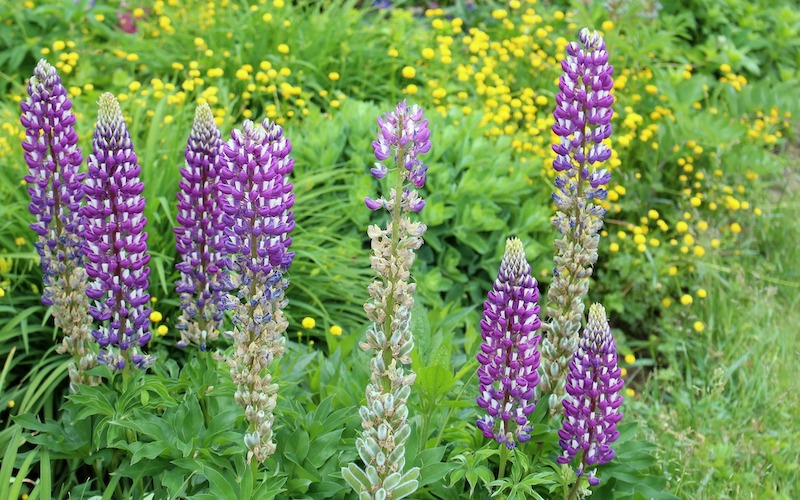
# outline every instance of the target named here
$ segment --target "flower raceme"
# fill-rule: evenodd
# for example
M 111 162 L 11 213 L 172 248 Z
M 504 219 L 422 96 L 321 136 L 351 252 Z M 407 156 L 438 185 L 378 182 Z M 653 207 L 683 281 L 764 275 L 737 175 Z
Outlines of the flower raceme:
M 175 267 L 182 273 L 175 290 L 180 294 L 182 312 L 178 326 L 181 336 L 180 347 L 184 347 L 190 343 L 197 345 L 201 350 L 205 350 L 209 341 L 216 339 L 222 322 L 225 303 L 224 268 L 221 251 L 223 230 L 222 213 L 217 192 L 220 176 L 221 134 L 214 121 L 210 107 L 203 102 L 197 109 L 185 153 L 185 167 L 181 169 L 182 179 L 179 184 L 177 221 L 179 225 L 174 229 L 180 262 Z
M 609 446 L 620 436 L 615 425 L 623 418 L 619 408 L 622 402 L 621 391 L 623 383 L 617 361 L 616 345 L 606 318 L 606 312 L 602 305 L 595 304 L 590 307 L 588 322 L 569 367 L 566 383 L 566 396 L 562 402 L 564 409 L 563 428 L 559 430 L 560 444 L 564 453 L 557 459 L 561 463 L 569 463 L 579 455 L 581 461 L 577 471 L 580 476 L 590 467 L 606 463 L 613 459 L 615 453 Z M 593 468 L 587 475 L 590 485 L 600 484 Z
M 481 323 L 483 342 L 477 355 L 480 366 L 478 370 L 479 386 L 478 406 L 486 410 L 487 415 L 478 420 L 477 425 L 485 437 L 494 439 L 512 449 L 519 443 L 530 440 L 528 417 L 535 409 L 535 389 L 539 382 L 538 370 L 540 359 L 538 344 L 541 336 L 536 333 L 540 326 L 537 281 L 531 275 L 531 268 L 526 259 L 522 243 L 518 238 L 509 238 L 506 243 L 506 248 L 495 283 L 484 304 L 484 317 Z
M 83 223 L 79 211 L 83 195 L 82 183 L 87 175 L 79 172 L 83 158 L 75 128 L 75 116 L 72 111 L 72 103 L 56 69 L 43 59 L 37 65 L 28 86 L 29 99 L 21 103 L 21 123 L 25 127 L 26 137 L 22 144 L 30 173 L 24 179 L 31 185 L 28 189 L 31 199 L 29 210 L 38 219 L 30 227 L 41 237 L 36 247 L 41 259 L 46 285 L 59 270 L 59 266 L 69 262 L 81 264 L 82 260 L 80 237 Z M 46 294 L 42 300 L 48 305 L 52 304 Z
M 372 242 L 371 265 L 379 277 L 369 285 L 370 300 L 365 306 L 366 315 L 372 322 L 360 347 L 371 352 L 371 378 L 366 390 L 366 402 L 360 409 L 363 431 L 356 441 L 356 447 L 363 464 L 363 468 L 354 463 L 342 469 L 343 477 L 361 499 L 405 498 L 417 491 L 419 468 L 415 467 L 405 472 L 405 446 L 411 432 L 407 403 L 416 375 L 403 366 L 410 364 L 414 341 L 410 326 L 416 286 L 411 280 L 410 270 L 415 258 L 415 251 L 421 247 L 426 226 L 410 219 L 410 213 L 421 211 L 425 204 L 415 189 L 424 186 L 427 168 L 417 157 L 430 150 L 429 131 L 421 109 L 416 106 L 408 107 L 403 100 L 392 112 L 378 119 L 378 139 L 372 143 L 378 163 L 370 170 L 373 176 L 381 180 L 391 171 L 395 176 L 394 187 L 389 190 L 388 198 L 365 199 L 366 206 L 372 210 L 386 209 L 391 216 L 385 229 L 373 224 L 367 229 Z M 394 163 L 390 169 L 382 163 L 391 158 Z
M 85 187 L 86 203 L 79 211 L 86 220 L 84 251 L 86 259 L 85 266 L 89 279 L 86 295 L 95 303 L 90 308 L 91 315 L 103 324 L 91 332 L 102 348 L 98 359 L 114 369 L 122 369 L 130 363 L 139 368 L 146 368 L 155 358 L 141 354 L 140 349 L 148 343 L 151 337 L 149 330 L 149 295 L 147 291 L 150 271 L 147 265 L 150 259 L 147 250 L 147 234 L 144 230 L 147 220 L 143 215 L 145 200 L 142 194 L 145 185 L 139 180 L 140 166 L 117 99 L 110 92 L 100 96 L 98 119 L 88 163 L 89 169 Z
M 31 199 L 29 210 L 37 219 L 30 227 L 39 235 L 35 246 L 40 257 L 43 273 L 44 289 L 41 302 L 53 306 L 54 322 L 65 335 L 57 352 L 71 354 L 73 360 L 69 367 L 70 385 L 73 392 L 80 383 L 94 384 L 98 380 L 84 373 L 96 364 L 96 355 L 90 344 L 91 320 L 88 298 L 86 294 L 86 273 L 84 269 L 81 236 L 85 220 L 80 214 L 80 206 L 84 195 L 83 184 L 86 174 L 78 172 L 83 159 L 74 126 L 75 120 L 70 99 L 55 68 L 42 59 L 37 65 L 28 85 L 29 98 L 21 103 L 21 122 L 25 129 L 26 138 L 22 143 L 29 172 L 25 178 Z
M 294 203 L 293 185 L 287 180 L 293 169 L 294 161 L 290 156 L 291 144 L 280 126 L 265 119 L 260 126 L 246 119 L 241 130 L 234 130 L 229 141 L 222 148 L 219 190 L 224 234 L 218 249 L 224 253 L 226 265 L 230 272 L 231 287 L 237 296 L 229 298 L 233 313 L 233 355 L 228 361 L 232 378 L 237 387 L 234 398 L 244 409 L 249 428 L 243 439 L 248 449 L 247 462 L 254 457 L 261 463 L 275 452 L 276 446 L 272 439 L 274 418 L 278 387 L 267 370 L 275 358 L 282 356 L 285 349 L 284 333 L 289 324 L 282 313 L 287 304 L 284 294 L 289 282 L 284 276 L 292 262 L 295 253 L 288 250 L 292 240 L 289 235 L 295 225 L 291 209 Z
M 552 223 L 562 236 L 555 243 L 556 250 L 554 278 L 548 290 L 548 321 L 542 325 L 546 334 L 542 342 L 542 393 L 552 393 L 550 408 L 555 409 L 564 393 L 564 375 L 572 353 L 577 349 L 578 336 L 584 313 L 584 298 L 588 292 L 592 268 L 597 260 L 597 249 L 605 211 L 599 204 L 607 195 L 605 187 L 610 180 L 610 173 L 601 166 L 612 154 L 605 142 L 611 134 L 613 68 L 609 63 L 604 40 L 598 33 L 583 29 L 579 35 L 579 43 L 573 42 L 566 47 L 566 57 L 562 62 L 563 74 L 560 79 L 553 130 L 559 139 L 552 147 L 557 156 L 552 165 L 557 172 L 553 200 L 558 210 Z

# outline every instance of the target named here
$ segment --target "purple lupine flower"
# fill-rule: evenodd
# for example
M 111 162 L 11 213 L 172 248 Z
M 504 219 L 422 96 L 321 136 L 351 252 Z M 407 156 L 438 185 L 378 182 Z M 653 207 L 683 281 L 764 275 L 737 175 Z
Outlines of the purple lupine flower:
M 535 389 L 540 380 L 537 372 L 540 360 L 538 345 L 540 338 L 537 332 L 540 326 L 537 281 L 531 275 L 531 268 L 526 259 L 522 243 L 518 238 L 509 238 L 507 242 L 497 279 L 484 304 L 484 317 L 481 323 L 483 342 L 477 355 L 480 366 L 478 370 L 479 386 L 478 405 L 487 411 L 487 415 L 478 420 L 477 426 L 487 438 L 492 438 L 512 449 L 520 442 L 529 441 L 531 428 L 527 417 L 535 410 Z
M 564 415 L 563 428 L 559 430 L 560 444 L 564 452 L 557 459 L 559 463 L 569 463 L 579 455 L 581 462 L 577 470 L 579 476 L 588 468 L 606 463 L 613 459 L 615 453 L 609 446 L 620 436 L 615 425 L 623 418 L 619 408 L 622 402 L 621 390 L 623 386 L 620 369 L 617 364 L 616 346 L 607 321 L 605 309 L 599 303 L 590 306 L 588 322 L 570 365 L 566 385 L 567 396 L 563 399 Z M 592 486 L 600 483 L 593 468 L 587 476 Z
M 30 173 L 24 179 L 31 185 L 28 189 L 31 199 L 29 210 L 38 220 L 29 226 L 40 236 L 35 246 L 40 257 L 44 275 L 45 291 L 42 300 L 45 305 L 53 304 L 47 288 L 56 274 L 63 273 L 62 267 L 69 262 L 70 267 L 81 266 L 83 258 L 80 239 L 83 223 L 79 210 L 83 194 L 82 184 L 87 174 L 78 172 L 83 159 L 74 127 L 75 121 L 71 102 L 55 68 L 44 60 L 40 60 L 28 85 L 29 100 L 21 102 L 21 122 L 26 132 L 26 139 L 22 143 Z
M 254 457 L 261 463 L 276 451 L 272 429 L 278 388 L 266 370 L 275 358 L 283 355 L 285 342 L 283 335 L 288 325 L 282 311 L 287 305 L 283 294 L 289 282 L 284 277 L 295 255 L 288 250 L 293 240 L 289 235 L 295 225 L 291 209 L 294 203 L 293 184 L 287 181 L 295 162 L 290 156 L 291 144 L 280 126 L 264 119 L 260 127 L 246 119 L 241 130 L 234 130 L 229 141 L 223 145 L 219 189 L 223 214 L 224 236 L 220 250 L 224 251 L 227 265 L 232 272 L 231 282 L 236 285 L 236 298 L 231 298 L 234 328 L 232 336 L 234 346 L 233 355 L 228 361 L 233 382 L 238 386 L 233 397 L 244 409 L 249 428 L 243 440 L 248 449 L 247 462 Z
M 370 171 L 375 178 L 382 179 L 389 169 L 382 163 L 391 157 L 395 166 L 403 166 L 405 171 L 401 177 L 401 184 L 406 185 L 406 179 L 416 188 L 422 188 L 425 184 L 427 168 L 417 157 L 430 151 L 431 145 L 427 119 L 423 119 L 423 110 L 417 105 L 408 107 L 405 101 L 401 101 L 394 111 L 378 118 L 379 129 L 377 139 L 371 143 L 376 157 L 379 161 Z M 424 202 L 415 190 L 403 189 L 400 206 L 418 213 L 424 206 Z M 390 212 L 395 205 L 383 198 L 376 200 L 365 198 L 365 205 L 373 211 L 385 206 Z
M 605 199 L 605 191 L 601 187 L 610 181 L 610 175 L 603 169 L 598 170 L 598 165 L 610 158 L 612 150 L 602 141 L 611 136 L 612 128 L 610 123 L 613 113 L 611 106 L 615 100 L 611 94 L 613 67 L 608 62 L 609 57 L 603 37 L 585 28 L 579 32 L 580 43 L 572 42 L 566 46 L 567 57 L 561 62 L 564 73 L 560 78 L 559 85 L 560 92 L 556 95 L 557 106 L 554 112 L 555 122 L 553 129 L 561 141 L 551 146 L 557 155 L 553 165 L 561 181 L 557 183 L 559 191 L 552 196 L 559 209 L 568 210 L 572 205 L 571 189 L 581 189 L 580 180 L 590 180 L 590 185 L 583 194 L 588 199 Z
M 562 63 L 563 74 L 560 79 L 553 131 L 559 139 L 552 147 L 557 156 L 553 164 L 556 174 L 553 200 L 558 210 L 552 222 L 561 236 L 555 243 L 556 251 L 553 281 L 548 289 L 547 321 L 543 325 L 541 385 L 542 392 L 551 394 L 550 405 L 551 412 L 555 411 L 564 393 L 565 374 L 570 360 L 576 349 L 585 309 L 584 298 L 588 292 L 590 278 L 598 256 L 597 251 L 605 211 L 600 202 L 607 197 L 606 186 L 610 180 L 610 173 L 601 166 L 612 154 L 605 142 L 611 135 L 613 71 L 603 38 L 595 31 L 582 29 L 579 34 L 579 43 L 573 42 L 566 47 L 566 56 Z
M 293 214 L 290 210 L 294 203 L 293 184 L 286 181 L 293 169 L 294 159 L 289 157 L 291 146 L 281 127 L 267 120 L 263 121 L 262 128 L 258 128 L 251 120 L 245 120 L 242 131 L 234 130 L 230 141 L 223 145 L 223 152 L 227 161 L 221 171 L 221 182 L 219 189 L 224 197 L 222 204 L 225 232 L 224 247 L 226 254 L 243 257 L 233 264 L 239 272 L 246 267 L 253 273 L 269 274 L 272 269 L 287 270 L 295 253 L 287 251 L 292 240 L 289 234 L 294 228 Z
M 150 341 L 149 323 L 148 264 L 150 257 L 147 252 L 147 234 L 144 230 L 147 220 L 143 215 L 145 200 L 142 194 L 145 185 L 139 180 L 140 166 L 117 99 L 110 92 L 100 96 L 97 125 L 92 143 L 93 151 L 88 160 L 89 172 L 85 187 L 86 205 L 81 208 L 81 214 L 86 218 L 85 241 L 83 248 L 86 259 L 85 267 L 90 280 L 86 292 L 88 297 L 95 301 L 90 310 L 93 317 L 103 324 L 91 332 L 101 347 L 99 360 L 116 369 L 123 369 L 129 360 L 136 367 L 145 368 L 155 360 L 151 357 L 141 354 L 140 349 Z
M 178 325 L 181 335 L 180 347 L 184 347 L 190 342 L 198 345 L 201 350 L 206 351 L 207 342 L 216 338 L 222 321 L 226 294 L 221 250 L 223 229 L 221 209 L 217 192 L 220 176 L 221 135 L 208 104 L 204 103 L 198 106 L 185 153 L 186 165 L 180 170 L 182 178 L 179 184 L 177 220 L 180 226 L 174 228 L 178 252 L 182 260 L 175 266 L 181 273 L 181 278 L 176 284 L 176 290 L 181 296 L 181 307 L 183 311 Z

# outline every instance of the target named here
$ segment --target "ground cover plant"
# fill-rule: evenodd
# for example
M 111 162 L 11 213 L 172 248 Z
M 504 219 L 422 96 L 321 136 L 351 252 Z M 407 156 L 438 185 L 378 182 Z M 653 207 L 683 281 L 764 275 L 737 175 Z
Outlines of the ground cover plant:
M 797 137 L 800 18 L 790 2 L 460 2 L 168 1 L 147 2 L 15 2 L 0 4 L 0 194 L 0 490 L 0 498 L 623 498 L 796 498 L 800 399 L 793 388 L 798 296 Z

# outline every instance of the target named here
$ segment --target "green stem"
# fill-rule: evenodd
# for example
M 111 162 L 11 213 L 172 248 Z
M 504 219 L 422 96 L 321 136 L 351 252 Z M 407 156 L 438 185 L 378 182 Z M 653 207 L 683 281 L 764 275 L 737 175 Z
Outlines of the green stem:
M 566 498 L 568 500 L 579 499 L 580 487 L 582 480 L 582 476 L 578 476 L 573 486 L 569 492 Z
M 501 444 L 500 449 L 500 458 L 498 474 L 497 478 L 498 480 L 505 477 L 505 471 L 508 455 L 508 449 L 505 444 Z
M 257 491 L 258 479 L 258 471 L 259 463 L 257 459 L 252 459 L 250 465 L 250 469 L 252 477 L 252 491 Z

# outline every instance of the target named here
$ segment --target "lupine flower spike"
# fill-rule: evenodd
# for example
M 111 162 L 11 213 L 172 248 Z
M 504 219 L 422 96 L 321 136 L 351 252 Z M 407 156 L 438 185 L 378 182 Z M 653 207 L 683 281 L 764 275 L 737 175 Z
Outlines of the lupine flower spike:
M 411 363 L 410 354 L 413 348 L 413 337 L 410 328 L 411 312 L 414 301 L 415 284 L 410 282 L 410 270 L 415 257 L 414 251 L 421 247 L 426 226 L 409 218 L 410 212 L 419 212 L 424 205 L 415 188 L 424 187 L 427 168 L 417 157 L 431 149 L 430 133 L 421 108 L 401 102 L 394 111 L 378 119 L 379 128 L 377 140 L 372 143 L 378 163 L 370 170 L 374 177 L 381 179 L 391 172 L 394 184 L 386 198 L 366 199 L 365 204 L 372 210 L 386 209 L 391 217 L 385 229 L 372 224 L 368 229 L 373 251 L 371 266 L 379 276 L 369 287 L 370 300 L 364 307 L 371 324 L 366 333 L 366 341 L 360 343 L 361 348 L 372 354 L 370 382 L 366 390 L 366 402 L 360 409 L 363 431 L 355 443 L 364 468 L 354 463 L 342 469 L 343 476 L 361 499 L 401 499 L 413 494 L 417 490 L 419 469 L 415 467 L 404 473 L 405 461 L 405 445 L 412 429 L 407 422 L 408 410 L 406 405 L 415 377 L 413 372 L 405 370 L 404 365 Z M 391 158 L 392 162 L 388 167 L 383 162 Z
M 289 156 L 292 148 L 281 127 L 265 119 L 260 126 L 246 119 L 241 130 L 234 130 L 229 141 L 223 145 L 220 178 L 221 207 L 223 212 L 224 237 L 219 250 L 224 251 L 227 266 L 231 272 L 231 286 L 237 297 L 231 297 L 233 316 L 234 330 L 229 335 L 233 337 L 234 355 L 228 360 L 233 380 L 236 385 L 235 400 L 244 410 L 250 426 L 243 440 L 248 449 L 247 462 L 254 457 L 261 463 L 276 451 L 272 430 L 278 389 L 267 370 L 274 359 L 283 355 L 285 348 L 284 333 L 288 325 L 282 311 L 287 304 L 284 294 L 289 281 L 284 276 L 292 262 L 295 253 L 289 251 L 292 240 L 289 235 L 295 225 L 291 209 L 294 203 L 293 185 L 288 180 L 295 162 Z
M 579 477 L 586 473 L 590 485 L 596 486 L 600 481 L 595 475 L 595 470 L 589 468 L 609 462 L 615 455 L 610 446 L 620 435 L 615 426 L 623 418 L 619 408 L 622 402 L 620 393 L 623 386 L 620 369 L 617 364 L 616 346 L 606 318 L 606 312 L 602 305 L 596 303 L 590 307 L 588 322 L 579 343 L 578 349 L 570 363 L 566 386 L 567 396 L 563 399 L 564 415 L 563 428 L 559 431 L 560 443 L 564 454 L 556 459 L 563 464 L 572 462 L 576 457 L 581 457 L 577 472 Z
M 92 145 L 93 151 L 88 160 L 89 171 L 85 189 L 86 201 L 80 212 L 86 219 L 84 251 L 89 282 L 86 294 L 94 303 L 90 309 L 92 316 L 102 324 L 91 332 L 101 347 L 99 361 L 114 369 L 122 369 L 131 364 L 138 368 L 145 368 L 155 361 L 152 356 L 142 354 L 141 349 L 150 341 L 149 322 L 149 295 L 147 291 L 150 271 L 147 265 L 150 259 L 147 249 L 147 234 L 144 230 L 147 220 L 143 215 L 145 200 L 142 194 L 145 185 L 139 180 L 140 166 L 117 99 L 110 92 L 100 96 L 98 118 Z
M 179 224 L 174 230 L 181 260 L 175 267 L 182 273 L 175 290 L 180 294 L 182 312 L 177 327 L 181 334 L 180 348 L 192 343 L 205 352 L 208 342 L 217 339 L 222 320 L 226 299 L 223 275 L 224 271 L 221 259 L 223 224 L 217 189 L 220 175 L 221 136 L 208 103 L 198 106 L 185 153 L 185 167 L 181 169 L 182 179 L 179 184 L 177 220 Z
M 39 236 L 35 246 L 40 257 L 44 278 L 44 292 L 41 301 L 46 305 L 52 305 L 55 324 L 65 334 L 62 343 L 57 350 L 61 353 L 68 353 L 74 358 L 69 368 L 70 385 L 73 392 L 80 383 L 93 384 L 98 381 L 84 372 L 96 365 L 96 354 L 90 342 L 92 318 L 89 314 L 89 302 L 86 296 L 86 278 L 81 247 L 81 234 L 84 225 L 79 210 L 83 195 L 83 182 L 87 174 L 78 172 L 83 159 L 74 127 L 75 117 L 71 110 L 72 104 L 55 68 L 42 59 L 37 65 L 28 85 L 29 100 L 21 102 L 21 122 L 26 132 L 26 138 L 22 143 L 29 172 L 25 178 L 31 198 L 29 209 L 37 220 L 30 226 Z
M 600 231 L 605 210 L 599 204 L 607 195 L 605 187 L 610 180 L 610 173 L 601 166 L 612 154 L 605 141 L 610 137 L 613 97 L 610 92 L 613 86 L 612 76 L 613 68 L 609 63 L 604 40 L 598 33 L 583 29 L 579 36 L 580 43 L 571 42 L 566 48 L 567 56 L 562 62 L 564 73 L 560 79 L 553 130 L 560 140 L 552 146 L 557 156 L 552 165 L 557 173 L 553 199 L 558 210 L 552 222 L 562 237 L 555 242 L 556 249 L 554 277 L 547 294 L 548 302 L 547 312 L 549 319 L 542 327 L 546 334 L 542 342 L 541 391 L 551 394 L 550 409 L 554 411 L 564 393 L 564 377 L 567 364 L 575 351 L 584 313 L 584 298 L 587 294 L 593 266 L 596 262 Z
M 481 325 L 483 341 L 477 356 L 480 365 L 478 370 L 479 386 L 478 405 L 488 413 L 476 423 L 486 438 L 491 438 L 513 450 L 518 442 L 529 441 L 531 428 L 528 424 L 528 417 L 535 409 L 535 389 L 540 380 L 537 371 L 540 360 L 538 345 L 540 338 L 537 332 L 540 326 L 537 281 L 531 275 L 531 268 L 526 259 L 522 243 L 518 238 L 507 239 L 505 251 L 493 289 L 484 304 L 484 315 Z

